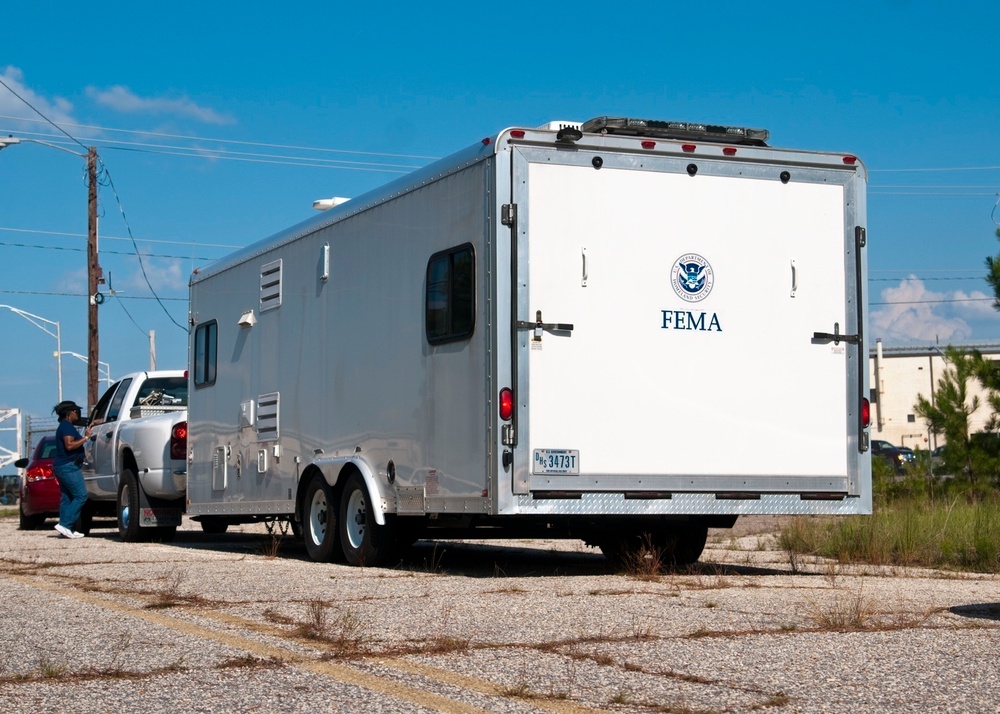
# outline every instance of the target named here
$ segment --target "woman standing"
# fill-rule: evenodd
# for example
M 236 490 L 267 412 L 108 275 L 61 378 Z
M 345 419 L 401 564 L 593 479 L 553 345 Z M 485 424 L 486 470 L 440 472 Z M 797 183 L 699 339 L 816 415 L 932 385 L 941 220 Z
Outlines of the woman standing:
M 57 415 L 59 423 L 56 433 L 56 443 L 57 451 L 54 461 L 53 467 L 61 492 L 59 523 L 54 527 L 63 537 L 77 539 L 85 535 L 73 530 L 87 499 L 87 491 L 81 468 L 84 457 L 84 444 L 90 438 L 91 430 L 89 426 L 85 429 L 85 434 L 82 438 L 73 424 L 80 419 L 81 409 L 74 401 L 62 401 L 53 410 Z

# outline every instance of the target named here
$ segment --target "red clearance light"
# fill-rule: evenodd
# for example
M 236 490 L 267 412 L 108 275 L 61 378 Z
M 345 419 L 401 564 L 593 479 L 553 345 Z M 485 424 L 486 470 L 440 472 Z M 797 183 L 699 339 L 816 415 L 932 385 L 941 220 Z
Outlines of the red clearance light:
M 870 426 L 870 403 L 868 399 L 862 399 L 861 412 L 862 427 L 866 427 Z
M 652 149 L 656 146 L 656 142 L 646 140 L 648 141 L 643 141 L 641 142 L 641 146 L 646 149 Z
M 858 160 L 856 156 L 851 155 L 843 156 L 843 163 L 850 165 L 856 164 Z
M 723 150 L 724 155 L 731 156 L 735 155 L 737 153 L 737 149 L 732 147 L 724 147 Z
M 491 144 L 491 138 L 487 137 L 483 138 L 481 143 L 485 146 L 487 146 Z
M 510 135 L 514 138 L 522 138 L 526 135 L 524 130 L 512 130 L 511 132 L 510 130 Z
M 696 145 L 690 144 L 682 144 L 681 149 L 685 152 L 693 152 L 697 149 Z
M 509 388 L 504 388 L 500 390 L 499 399 L 499 415 L 502 420 L 509 421 L 512 419 L 514 408 L 514 400 L 512 390 Z

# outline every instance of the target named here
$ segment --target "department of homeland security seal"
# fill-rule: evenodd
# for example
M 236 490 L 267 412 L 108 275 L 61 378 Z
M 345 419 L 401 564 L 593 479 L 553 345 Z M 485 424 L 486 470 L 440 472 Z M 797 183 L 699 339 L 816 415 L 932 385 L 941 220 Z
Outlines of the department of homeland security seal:
M 706 259 L 697 254 L 684 254 L 675 261 L 671 270 L 671 285 L 678 296 L 687 302 L 699 302 L 708 296 L 714 286 L 714 274 L 711 266 Z

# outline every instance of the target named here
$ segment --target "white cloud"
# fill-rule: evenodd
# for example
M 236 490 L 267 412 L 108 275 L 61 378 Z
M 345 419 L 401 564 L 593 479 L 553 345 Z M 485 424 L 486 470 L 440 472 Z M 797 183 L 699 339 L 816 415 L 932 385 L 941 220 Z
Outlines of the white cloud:
M 122 113 L 135 114 L 169 115 L 193 119 L 204 123 L 221 125 L 234 123 L 234 119 L 209 108 L 200 106 L 187 97 L 174 98 L 160 97 L 141 97 L 120 84 L 106 89 L 87 87 L 86 92 L 89 97 L 101 105 Z
M 186 294 L 188 288 L 189 270 L 185 267 L 188 261 L 171 259 L 156 259 L 144 256 L 143 261 L 145 272 L 154 291 L 162 297 L 173 291 L 180 291 Z M 132 295 L 149 295 L 149 288 L 137 263 L 134 272 L 129 273 L 121 282 L 119 276 L 115 277 L 113 287 L 127 296 Z
M 56 124 L 72 124 L 76 122 L 72 116 L 73 106 L 68 100 L 58 97 L 47 98 L 34 91 L 24 83 L 24 72 L 15 66 L 8 66 L 3 69 L 2 76 L 3 81 L 14 93 L 0 90 L 0 114 L 10 117 L 22 118 L 32 124 L 21 126 L 16 124 L 11 127 L 15 130 L 37 129 L 37 124 L 42 118 L 38 112 Z
M 968 341 L 974 331 L 967 320 L 981 319 L 990 315 L 992 309 L 985 293 L 978 291 L 967 293 L 963 291 L 939 292 L 928 290 L 922 280 L 912 275 L 895 287 L 885 288 L 874 302 L 889 303 L 870 310 L 870 336 L 891 343 L 934 342 L 957 343 Z

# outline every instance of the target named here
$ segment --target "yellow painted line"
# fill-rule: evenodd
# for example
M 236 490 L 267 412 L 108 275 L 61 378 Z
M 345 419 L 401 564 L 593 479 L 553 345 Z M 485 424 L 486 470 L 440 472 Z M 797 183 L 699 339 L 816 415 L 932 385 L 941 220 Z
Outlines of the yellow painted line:
M 505 698 L 515 698 L 508 694 L 498 685 L 488 680 L 443 669 L 395 657 L 367 656 L 368 660 L 398 671 L 406 672 L 459 688 L 473 691 L 490 696 Z M 521 697 L 534 708 L 561 714 L 602 714 L 608 710 L 592 708 L 576 702 L 539 695 L 538 697 Z M 262 633 L 284 638 L 288 638 L 291 633 L 278 627 L 255 621 L 236 615 L 217 611 L 191 610 L 196 613 L 216 620 Z M 306 640 L 299 639 L 300 644 L 311 644 Z
M 391 668 L 430 678 L 448 684 L 492 696 L 509 697 L 497 684 L 479 678 L 450 671 L 423 664 L 397 658 L 374 658 L 373 660 Z M 568 700 L 562 700 L 544 696 L 536 697 L 524 697 L 518 698 L 529 703 L 532 707 L 561 714 L 603 714 L 606 710 L 598 709 Z
M 420 706 L 445 712 L 453 712 L 465 714 L 489 714 L 488 711 L 401 683 L 375 676 L 345 665 L 306 658 L 283 647 L 258 642 L 242 636 L 214 630 L 156 612 L 136 607 L 102 597 L 93 593 L 64 587 L 22 575 L 7 574 L 10 578 L 23 584 L 142 619 L 198 638 L 210 640 L 266 658 L 276 660 L 292 666 L 326 676 L 345 684 L 358 686 Z

